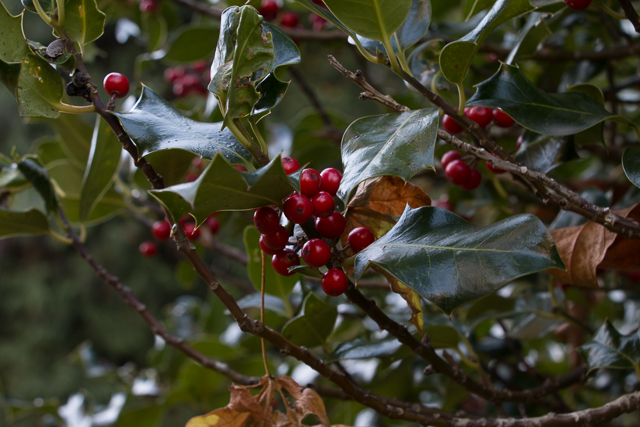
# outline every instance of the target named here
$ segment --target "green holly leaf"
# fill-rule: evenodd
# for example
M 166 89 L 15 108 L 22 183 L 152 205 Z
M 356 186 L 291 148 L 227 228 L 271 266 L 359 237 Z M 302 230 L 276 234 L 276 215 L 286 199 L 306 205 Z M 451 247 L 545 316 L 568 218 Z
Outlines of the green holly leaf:
M 627 177 L 635 186 L 640 188 L 640 149 L 635 147 L 630 147 L 625 150 L 623 154 L 622 163 L 623 168 L 625 173 Z
M 407 207 L 398 222 L 388 233 L 358 254 L 355 259 L 355 275 L 358 280 L 370 264 L 381 268 L 449 314 L 457 307 L 491 293 L 519 277 L 551 268 L 564 268 L 552 238 L 538 218 L 532 215 L 516 215 L 486 227 L 477 228 L 447 210 L 433 207 L 425 207 L 414 209 Z
M 598 331 L 594 338 L 588 343 L 580 347 L 580 352 L 584 355 L 590 370 L 601 368 L 626 369 L 635 369 L 640 379 L 640 331 L 636 330 L 635 332 L 628 335 L 621 335 L 608 319 Z
M 219 27 L 197 25 L 199 26 L 188 26 L 182 27 L 174 37 L 163 59 L 177 62 L 190 63 L 198 60 L 210 58 L 215 49 L 215 42 L 218 38 L 220 31 Z
M 233 164 L 240 164 L 251 169 L 251 155 L 227 129 L 221 130 L 222 123 L 205 123 L 195 121 L 184 116 L 157 94 L 147 87 L 143 87 L 142 94 L 133 109 L 127 113 L 114 113 L 120 120 L 127 133 L 137 146 L 140 158 L 160 150 L 175 149 L 185 150 L 211 160 L 218 152 Z
M 516 156 L 516 161 L 526 166 L 530 169 L 543 173 L 547 173 L 559 166 L 565 163 L 579 158 L 575 148 L 573 137 L 562 137 L 546 135 L 541 135 L 531 131 L 527 130 L 523 133 L 522 141 L 522 145 Z
M 0 208 L 0 239 L 17 236 L 47 234 L 49 231 L 49 226 L 47 218 L 40 210 L 35 209 L 31 209 L 27 211 L 11 211 Z
M 22 15 L 14 16 L 10 14 L 4 5 L 0 1 L 0 40 L 3 40 L 0 44 L 0 60 L 7 63 L 17 63 L 21 61 L 25 55 L 29 53 L 22 30 Z
M 637 126 L 625 118 L 611 114 L 595 99 L 586 93 L 587 88 L 583 86 L 576 88 L 576 91 L 557 94 L 550 94 L 539 89 L 528 80 L 517 66 L 502 64 L 500 70 L 493 76 L 477 86 L 477 91 L 467 104 L 469 106 L 482 106 L 494 108 L 501 108 L 522 126 L 537 133 L 557 136 L 572 135 L 587 129 L 608 119 L 628 124 L 633 127 L 636 132 L 640 132 Z
M 34 160 L 30 158 L 25 158 L 17 164 L 18 169 L 23 175 L 33 186 L 38 192 L 44 201 L 48 213 L 56 212 L 58 208 L 58 200 L 54 189 L 51 183 L 49 174 L 46 169 L 39 164 Z
M 332 24 L 352 37 L 356 37 L 356 34 L 340 22 L 336 16 L 329 10 L 316 4 L 310 0 L 294 0 L 301 4 L 312 12 L 318 15 L 326 20 Z
M 115 135 L 108 126 L 100 126 L 101 122 L 100 117 L 97 117 L 93 135 L 91 142 L 91 148 L 82 181 L 82 185 L 80 193 L 79 215 L 81 220 L 87 219 L 92 211 L 102 198 L 112 186 L 119 168 L 122 149 L 122 147 Z
M 279 303 L 277 304 L 278 308 L 272 310 L 287 318 L 293 315 L 293 310 L 289 302 L 289 297 L 295 285 L 299 280 L 299 276 L 295 275 L 286 277 L 276 273 L 271 264 L 271 255 L 265 254 L 265 293 L 271 296 L 277 297 Z M 261 288 L 262 258 L 262 252 L 259 246 L 259 242 L 260 234 L 256 228 L 252 226 L 247 226 L 244 231 L 244 243 L 248 257 L 247 269 L 249 278 L 255 289 L 259 292 Z
M 79 44 L 82 50 L 85 45 L 99 38 L 103 33 L 106 20 L 106 15 L 98 9 L 97 5 L 95 0 L 66 0 L 65 5 L 65 28 L 70 39 Z
M 335 349 L 328 357 L 326 361 L 328 363 L 341 360 L 367 359 L 377 357 L 391 357 L 403 346 L 397 339 L 390 339 L 381 341 L 369 342 L 362 339 L 355 339 L 357 340 L 344 342 L 339 345 Z
M 55 10 L 56 4 L 55 0 L 39 0 L 40 5 L 44 11 L 50 14 Z M 33 13 L 37 14 L 37 10 L 35 7 L 33 0 L 20 0 L 25 9 Z
M 371 0 L 364 2 L 356 0 L 324 0 L 324 2 L 330 10 L 340 22 L 357 34 L 367 38 L 386 43 L 390 42 L 392 34 L 396 32 L 401 26 L 407 17 L 412 5 L 412 0 Z
M 91 144 L 94 127 L 88 122 L 84 120 L 79 120 L 75 116 L 64 114 L 59 117 L 55 120 L 45 119 L 44 122 L 50 125 L 55 130 L 59 143 L 58 148 L 60 148 L 64 154 L 66 159 L 79 168 L 83 169 L 87 163 L 91 148 Z
M 511 19 L 535 9 L 528 0 L 497 0 L 489 11 L 480 22 L 475 29 L 460 39 L 445 46 L 440 56 L 440 66 L 443 74 L 447 80 L 461 86 L 470 65 L 479 47 L 485 40 L 497 27 Z
M 305 299 L 301 313 L 286 323 L 281 332 L 284 337 L 299 346 L 304 346 L 308 348 L 312 348 L 326 344 L 327 339 L 333 331 L 338 314 L 336 307 L 325 303 L 318 298 L 315 294 L 309 293 Z
M 20 73 L 21 67 L 21 63 L 7 63 L 1 60 L 0 61 L 0 80 L 5 86 L 13 95 L 17 97 L 17 92 Z
M 197 180 L 193 182 L 177 185 L 160 190 L 153 190 L 149 192 L 166 206 L 177 221 L 187 213 L 193 215 L 198 226 L 211 214 L 217 211 L 238 210 L 245 210 L 272 205 L 281 206 L 284 198 L 293 192 L 299 190 L 299 184 L 296 176 L 287 176 L 284 170 L 280 156 L 275 157 L 267 166 L 255 171 L 241 172 L 235 169 L 232 164 L 218 153 Z
M 434 169 L 433 159 L 438 127 L 439 108 L 429 108 L 402 113 L 395 113 L 361 118 L 353 122 L 346 131 L 342 140 L 342 157 L 344 168 L 344 174 L 337 194 L 346 203 L 359 183 L 370 178 L 386 175 L 398 176 L 407 181 L 418 171 L 428 168 Z

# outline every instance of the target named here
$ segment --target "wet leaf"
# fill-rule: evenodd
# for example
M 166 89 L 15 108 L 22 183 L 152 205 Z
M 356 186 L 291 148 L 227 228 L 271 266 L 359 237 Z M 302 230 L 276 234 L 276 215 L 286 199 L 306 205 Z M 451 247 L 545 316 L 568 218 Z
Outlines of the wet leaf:
M 352 192 L 359 183 L 370 178 L 387 175 L 398 176 L 407 181 L 418 171 L 428 168 L 433 168 L 433 158 L 438 126 L 439 110 L 434 107 L 402 113 L 397 113 L 361 118 L 352 123 L 346 131 L 342 140 L 342 158 L 344 166 L 344 173 L 337 196 L 347 203 Z
M 640 253 L 640 241 L 632 239 L 627 239 L 606 229 L 602 225 L 589 221 L 582 225 L 551 230 L 550 232 L 556 242 L 558 250 L 567 268 L 566 271 L 553 270 L 549 271 L 560 283 L 586 287 L 598 287 L 596 272 L 597 268 L 635 271 L 638 267 L 638 253 Z M 619 215 L 640 221 L 640 205 L 637 204 L 629 208 L 621 210 L 611 210 Z
M 587 362 L 590 370 L 601 368 L 626 369 L 635 369 L 640 379 L 640 331 L 636 330 L 635 332 L 628 335 L 623 335 L 607 320 L 598 331 L 593 340 L 581 347 L 580 350 L 585 356 Z
M 447 210 L 431 207 L 412 209 L 407 207 L 397 224 L 384 236 L 355 256 L 355 278 L 360 278 L 368 266 L 373 265 L 383 269 L 449 314 L 459 305 L 472 301 L 495 291 L 516 278 L 550 268 L 564 268 L 552 239 L 539 219 L 531 215 L 516 215 L 486 227 L 477 228 Z

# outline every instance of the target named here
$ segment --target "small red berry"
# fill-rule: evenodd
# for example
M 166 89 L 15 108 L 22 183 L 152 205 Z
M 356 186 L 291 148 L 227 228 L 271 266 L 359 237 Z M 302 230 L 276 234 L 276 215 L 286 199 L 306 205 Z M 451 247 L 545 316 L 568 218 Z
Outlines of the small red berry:
M 335 297 L 340 295 L 344 293 L 348 286 L 348 280 L 343 270 L 335 268 L 327 271 L 323 276 L 321 282 L 321 286 L 323 290 L 327 295 Z
M 254 214 L 254 224 L 257 230 L 262 234 L 266 235 L 270 235 L 276 233 L 280 224 L 280 218 L 277 212 L 273 208 L 269 207 L 261 207 L 256 210 Z
M 247 171 L 246 167 L 245 167 L 241 165 L 234 165 L 234 168 L 239 171 L 241 172 L 245 172 Z
M 128 94 L 129 88 L 129 82 L 127 78 L 123 75 L 119 73 L 109 73 L 104 79 L 103 84 L 105 90 L 109 96 L 116 95 L 116 98 L 122 98 Z
M 275 255 L 281 253 L 283 249 L 274 249 L 265 244 L 264 238 L 268 236 L 261 235 L 259 241 L 259 246 L 261 250 L 267 254 L 271 255 Z
M 182 78 L 186 73 L 185 69 L 181 67 L 178 67 L 174 68 L 167 68 L 164 73 L 164 77 L 166 82 L 170 83 L 174 83 L 177 80 Z
M 587 8 L 590 4 L 592 0 L 564 0 L 566 5 L 570 8 L 574 10 L 583 10 Z
M 499 127 L 506 128 L 511 127 L 515 123 L 514 119 L 507 114 L 503 111 L 499 109 L 492 109 L 492 116 L 494 121 Z
M 436 201 L 432 203 L 432 206 L 448 210 L 449 211 L 454 212 L 455 210 L 454 205 L 449 202 L 448 198 L 441 198 L 441 200 Z
M 212 214 L 205 221 L 211 234 L 214 235 L 218 232 L 220 227 L 220 223 L 214 215 L 216 214 Z
M 195 222 L 194 218 L 189 214 L 185 214 L 180 220 L 181 225 L 184 227 L 186 223 L 191 223 Z
M 490 108 L 482 107 L 470 107 L 469 109 L 465 108 L 465 115 L 471 120 L 477 123 L 480 127 L 484 128 L 489 125 L 493 118 L 492 114 L 492 110 Z
M 313 210 L 313 214 L 318 217 L 324 218 L 332 214 L 335 208 L 335 202 L 333 198 L 330 194 L 325 191 L 321 191 L 313 197 L 312 200 Z
M 461 158 L 462 154 L 456 151 L 452 150 L 447 152 L 442 156 L 441 161 L 441 165 L 443 169 L 446 169 L 447 165 L 453 161 Z
M 286 12 L 282 15 L 281 20 L 281 24 L 283 27 L 290 28 L 294 28 L 298 26 L 299 22 L 299 15 L 295 12 Z
M 152 232 L 155 238 L 161 241 L 166 240 L 170 237 L 171 233 L 171 227 L 170 223 L 166 220 L 156 221 L 152 226 Z
M 462 189 L 467 190 L 473 190 L 477 188 L 480 184 L 481 182 L 481 176 L 480 172 L 476 169 L 471 169 L 470 174 L 468 179 L 465 183 L 461 184 L 460 185 Z
M 323 170 L 320 174 L 322 182 L 321 190 L 326 192 L 333 196 L 336 196 L 342 179 L 342 174 L 337 169 L 333 168 L 328 168 Z
M 445 175 L 448 180 L 452 183 L 456 185 L 461 185 L 465 183 L 469 179 L 470 173 L 470 168 L 464 161 L 460 160 L 454 160 L 448 164 L 445 170 Z
M 309 198 L 298 193 L 294 193 L 285 200 L 283 206 L 283 214 L 292 222 L 298 224 L 302 224 L 311 218 L 313 214 L 313 207 Z
M 276 17 L 279 10 L 279 4 L 274 0 L 263 0 L 260 9 L 260 13 L 266 21 L 271 21 Z
M 191 162 L 192 166 L 197 169 L 200 170 L 201 170 L 203 166 L 203 162 L 201 157 L 194 157 Z
M 321 239 L 316 238 L 310 240 L 303 246 L 301 254 L 303 259 L 309 266 L 318 268 L 328 263 L 331 257 L 331 250 L 328 244 Z
M 196 173 L 192 172 L 188 172 L 185 176 L 185 182 L 192 182 L 196 181 L 199 177 L 200 176 Z
M 318 32 L 322 31 L 325 27 L 327 25 L 327 21 L 323 18 L 320 16 L 316 14 L 312 14 L 309 16 L 309 20 L 312 26 L 313 31 Z
M 288 271 L 288 268 L 291 267 L 300 265 L 300 260 L 297 254 L 293 250 L 289 249 L 284 249 L 283 251 L 277 254 L 273 255 L 272 260 L 272 265 L 275 271 L 279 274 L 285 276 L 292 276 L 296 271 Z
M 286 174 L 288 175 L 295 172 L 300 169 L 300 165 L 298 161 L 295 159 L 291 157 L 283 157 L 282 160 L 283 166 Z
M 339 237 L 344 233 L 346 226 L 346 221 L 344 217 L 340 212 L 334 212 L 326 218 L 317 218 L 315 222 L 316 229 L 321 236 L 328 239 L 333 239 Z
M 492 172 L 495 174 L 500 174 L 505 173 L 505 170 L 500 169 L 495 167 L 491 165 L 491 163 L 487 161 L 486 164 L 487 168 Z M 495 154 L 492 156 L 497 157 Z
M 444 115 L 443 120 L 443 126 L 444 130 L 453 135 L 460 133 L 462 131 L 462 127 L 455 121 L 455 119 L 448 115 Z
M 300 177 L 300 188 L 302 194 L 308 197 L 312 197 L 318 193 L 321 189 L 322 181 L 320 174 L 314 169 L 309 168 L 303 170 Z
M 359 252 L 367 247 L 376 240 L 374 235 L 370 229 L 366 227 L 357 227 L 350 232 L 348 236 L 347 240 L 355 254 Z
M 151 13 L 156 11 L 158 7 L 157 1 L 155 0 L 142 0 L 139 5 L 139 8 L 142 13 Z
M 146 241 L 146 242 L 141 243 L 139 247 L 139 251 L 143 256 L 148 257 L 152 257 L 156 255 L 157 251 L 157 247 L 155 243 L 150 241 Z
M 189 240 L 193 240 L 197 239 L 200 235 L 200 229 L 195 227 L 195 223 L 190 222 L 183 225 L 184 230 Z
M 192 67 L 195 72 L 200 73 L 204 71 L 207 67 L 207 62 L 203 60 L 201 60 L 193 63 Z
M 261 241 L 268 247 L 279 252 L 285 248 L 288 242 L 289 238 L 289 232 L 284 226 L 278 225 L 277 231 L 270 235 L 261 235 Z
M 312 0 L 312 2 L 324 8 L 327 8 L 323 1 L 324 0 Z

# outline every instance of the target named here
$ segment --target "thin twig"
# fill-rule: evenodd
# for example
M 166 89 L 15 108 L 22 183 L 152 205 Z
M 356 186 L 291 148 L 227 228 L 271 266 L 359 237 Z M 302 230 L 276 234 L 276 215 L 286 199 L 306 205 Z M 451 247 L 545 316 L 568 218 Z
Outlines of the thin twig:
M 303 92 L 309 100 L 321 118 L 323 122 L 326 127 L 333 127 L 331 120 L 327 113 L 320 102 L 315 92 L 311 86 L 307 83 L 303 76 L 299 73 L 295 67 L 290 67 L 288 70 L 292 77 L 300 87 Z
M 636 32 L 640 34 L 640 17 L 635 9 L 629 0 L 617 0 L 623 10 L 627 18 L 632 24 Z

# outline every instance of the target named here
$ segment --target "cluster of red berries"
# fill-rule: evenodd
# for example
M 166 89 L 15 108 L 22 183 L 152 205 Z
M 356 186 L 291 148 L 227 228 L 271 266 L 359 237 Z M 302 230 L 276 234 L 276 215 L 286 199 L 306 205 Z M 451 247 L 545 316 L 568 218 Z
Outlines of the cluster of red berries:
M 153 222 L 152 229 L 152 234 L 157 241 L 165 241 L 171 237 L 171 226 L 167 219 Z M 201 234 L 200 228 L 196 228 L 194 218 L 188 214 L 179 220 L 189 240 L 193 241 L 199 238 Z M 156 243 L 152 241 L 145 241 L 139 246 L 139 250 L 142 255 L 148 257 L 152 257 L 156 255 L 158 249 Z M 220 230 L 220 224 L 214 213 L 205 220 L 205 223 L 211 235 L 215 235 Z
M 108 74 L 103 81 L 103 86 L 105 90 L 110 97 L 114 96 L 117 98 L 122 98 L 127 95 L 130 87 L 128 79 L 122 74 L 113 72 Z
M 460 153 L 452 150 L 447 152 L 442 156 L 441 161 L 442 168 L 445 170 L 445 176 L 452 184 L 460 186 L 463 190 L 474 190 L 481 184 L 481 174 L 477 169 L 473 168 L 473 169 L 463 160 L 460 158 L 462 157 Z
M 300 24 L 300 18 L 299 14 L 293 11 L 287 11 L 279 14 L 281 8 L 277 0 L 263 0 L 259 11 L 266 21 L 275 21 L 279 20 L 281 26 L 287 28 L 297 28 Z M 310 23 L 314 31 L 322 31 L 328 22 L 316 14 L 311 13 L 309 16 Z M 325 8 L 327 8 L 321 0 L 311 0 L 316 4 Z
M 497 126 L 505 128 L 511 127 L 515 122 L 512 118 L 500 109 L 493 109 L 485 107 L 466 107 L 464 110 L 464 114 L 471 120 L 477 123 L 480 127 L 485 128 L 493 121 Z M 462 131 L 462 127 L 457 123 L 453 117 L 446 115 L 443 118 L 443 128 L 449 133 L 453 135 L 460 133 Z
M 197 61 L 189 67 L 183 67 L 167 68 L 164 73 L 164 78 L 166 82 L 173 85 L 172 90 L 174 95 L 178 97 L 184 97 L 191 94 L 196 94 L 204 96 L 208 94 L 207 86 L 210 80 L 210 71 L 206 61 Z
M 301 172 L 300 183 L 301 193 L 293 193 L 285 199 L 281 213 L 293 224 L 303 224 L 315 217 L 315 229 L 321 238 L 312 238 L 305 242 L 300 251 L 303 260 L 311 267 L 318 268 L 326 265 L 331 261 L 333 253 L 327 240 L 331 241 L 342 236 L 346 227 L 346 220 L 340 212 L 336 212 L 334 197 L 338 190 L 342 176 L 340 172 L 332 167 L 319 172 L 309 168 Z M 288 268 L 300 265 L 300 258 L 294 249 L 288 249 L 290 233 L 280 222 L 280 214 L 276 209 L 269 207 L 261 207 L 254 213 L 254 225 L 261 234 L 259 242 L 260 248 L 266 253 L 272 255 L 272 265 L 275 271 L 285 277 L 295 274 Z M 341 268 L 330 268 L 323 276 L 321 284 L 324 292 L 331 296 L 341 295 L 348 287 L 348 278 Z M 364 227 L 360 227 L 349 234 L 348 240 L 354 252 L 358 252 L 373 242 L 375 238 L 370 230 Z M 282 160 L 286 174 L 298 171 L 300 166 L 296 159 L 285 156 Z M 296 246 L 298 242 L 293 242 L 292 245 Z

